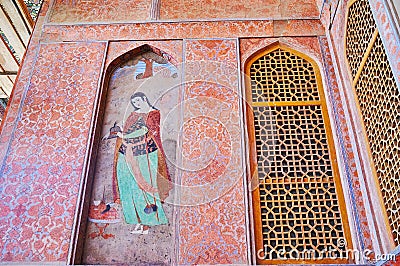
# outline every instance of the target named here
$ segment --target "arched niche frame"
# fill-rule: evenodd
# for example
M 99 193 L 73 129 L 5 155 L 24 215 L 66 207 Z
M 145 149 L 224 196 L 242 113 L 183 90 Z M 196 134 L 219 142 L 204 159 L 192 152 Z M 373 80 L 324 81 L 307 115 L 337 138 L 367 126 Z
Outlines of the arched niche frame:
M 345 201 L 344 193 L 337 163 L 336 152 L 322 80 L 318 65 L 311 57 L 279 42 L 275 42 L 251 55 L 245 62 L 244 67 L 246 88 L 245 93 L 245 109 L 248 138 L 249 168 L 248 175 L 251 183 L 249 200 L 250 204 L 250 215 L 254 262 L 258 264 L 301 263 L 350 263 L 347 259 L 333 261 L 329 258 L 319 259 L 291 259 L 287 249 L 290 245 L 299 254 L 306 249 L 319 249 L 318 244 L 326 245 L 338 250 L 338 255 L 343 253 L 338 242 L 345 240 L 347 249 L 352 248 L 352 236 L 349 224 L 348 207 Z M 331 243 L 321 242 L 317 236 L 328 232 L 330 230 L 317 226 L 323 224 L 324 219 L 337 226 L 338 230 L 332 229 L 330 233 Z M 335 212 L 335 221 L 322 212 L 314 211 L 316 205 L 324 206 L 328 213 Z M 286 199 L 300 197 L 306 194 L 311 198 L 296 207 L 296 201 Z M 319 143 L 324 138 L 323 149 L 311 149 L 315 143 Z M 267 79 L 275 75 L 276 83 L 268 85 Z M 326 196 L 326 202 L 316 200 L 322 192 Z M 308 146 L 307 150 L 295 150 L 296 145 Z M 314 122 L 305 117 L 319 116 Z M 286 255 L 279 254 L 279 247 L 286 251 Z M 297 141 L 297 145 L 285 144 L 289 141 Z M 306 134 L 292 134 L 296 129 Z M 285 213 L 292 213 L 293 217 L 284 217 Z M 296 83 L 298 87 L 290 87 L 289 83 Z M 312 84 L 310 88 L 315 91 L 310 92 L 306 84 Z M 326 160 L 320 164 L 318 157 Z M 294 151 L 300 154 L 296 160 Z M 309 137 L 308 144 L 303 140 Z M 279 208 L 282 213 L 273 210 Z M 318 131 L 309 130 L 313 127 Z M 310 75 L 302 78 L 301 75 Z M 311 223 L 302 222 L 302 219 Z M 311 247 L 307 242 L 312 242 Z M 325 187 L 321 191 L 320 186 Z
M 157 71 L 161 69 L 161 65 L 169 64 L 170 79 L 175 79 L 179 82 L 178 77 L 179 73 L 177 61 L 170 55 L 157 48 L 147 44 L 144 44 L 120 55 L 110 62 L 103 73 L 102 81 L 97 95 L 97 99 L 91 127 L 90 144 L 87 151 L 85 173 L 81 180 L 80 193 L 74 220 L 73 231 L 70 242 L 70 247 L 68 255 L 68 264 L 78 264 L 82 263 L 85 241 L 87 234 L 86 230 L 88 225 L 88 220 L 90 212 L 90 208 L 93 186 L 96 179 L 96 170 L 98 166 L 98 157 L 100 153 L 101 143 L 104 139 L 104 134 L 105 118 L 107 111 L 107 99 L 111 91 L 115 89 L 111 87 L 113 76 L 116 72 L 127 66 L 128 68 L 132 66 L 132 60 L 136 60 L 139 56 L 150 53 L 156 54 L 160 58 L 149 61 L 157 63 L 157 67 L 152 64 L 150 69 L 147 64 L 142 67 L 141 73 L 132 72 L 135 76 L 135 80 L 143 80 L 144 84 L 147 78 L 153 77 L 153 73 L 158 75 Z M 140 87 L 132 92 L 146 90 L 146 87 Z M 149 99 L 152 105 L 155 101 L 160 99 Z M 115 161 L 115 150 L 111 153 Z M 179 88 L 175 85 L 171 90 Z M 173 67 L 177 72 L 171 72 Z M 124 116 L 122 123 L 128 117 Z M 112 191 L 116 190 L 113 184 Z M 107 130 L 112 127 L 108 126 Z

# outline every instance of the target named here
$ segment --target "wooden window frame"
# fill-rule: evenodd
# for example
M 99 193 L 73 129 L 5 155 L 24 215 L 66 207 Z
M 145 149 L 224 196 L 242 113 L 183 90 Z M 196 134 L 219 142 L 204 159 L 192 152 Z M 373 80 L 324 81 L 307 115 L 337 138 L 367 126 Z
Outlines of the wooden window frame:
M 339 204 L 345 240 L 346 240 L 346 249 L 353 249 L 352 241 L 343 190 L 338 167 L 334 142 L 323 86 L 322 80 L 319 68 L 316 62 L 308 56 L 285 45 L 277 42 L 268 46 L 264 49 L 252 55 L 245 63 L 245 91 L 246 99 L 247 127 L 249 146 L 251 190 L 252 214 L 254 225 L 252 229 L 253 234 L 253 238 L 255 242 L 255 252 L 254 252 L 256 264 L 267 264 L 271 265 L 280 264 L 330 264 L 353 263 L 352 258 L 334 259 L 301 260 L 301 259 L 268 260 L 260 259 L 257 255 L 260 250 L 264 248 L 262 234 L 262 227 L 260 205 L 260 192 L 257 185 L 259 180 L 257 168 L 257 159 L 256 136 L 253 112 L 253 105 L 250 74 L 250 69 L 253 63 L 261 57 L 278 49 L 282 49 L 308 61 L 314 68 L 320 100 L 318 101 L 308 102 L 305 104 L 301 102 L 293 102 L 292 106 L 297 105 L 319 105 L 322 110 L 323 119 L 328 142 L 329 154 L 334 176 L 334 181 Z M 277 102 L 264 103 L 271 106 L 287 106 L 289 102 L 281 103 Z

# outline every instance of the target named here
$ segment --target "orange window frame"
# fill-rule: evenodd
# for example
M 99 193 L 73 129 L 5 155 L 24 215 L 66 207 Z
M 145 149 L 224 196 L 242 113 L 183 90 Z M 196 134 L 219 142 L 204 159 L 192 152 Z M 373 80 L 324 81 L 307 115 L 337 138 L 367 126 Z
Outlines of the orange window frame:
M 253 218 L 254 226 L 253 230 L 255 242 L 255 251 L 257 264 L 327 264 L 353 263 L 352 258 L 325 259 L 311 259 L 307 260 L 299 258 L 299 259 L 267 260 L 258 258 L 259 251 L 264 249 L 263 236 L 262 232 L 263 226 L 261 219 L 260 190 L 258 186 L 259 175 L 257 167 L 257 152 L 256 143 L 257 139 L 254 121 L 253 110 L 253 106 L 261 105 L 268 106 L 298 106 L 317 105 L 321 106 L 323 116 L 324 126 L 328 142 L 330 160 L 334 178 L 335 187 L 339 205 L 346 246 L 347 249 L 352 249 L 352 245 L 348 218 L 340 178 L 331 127 L 330 126 L 328 112 L 323 87 L 322 81 L 318 65 L 309 57 L 280 43 L 276 43 L 269 46 L 264 50 L 254 55 L 248 59 L 245 65 L 246 83 L 246 101 L 247 123 L 249 147 L 250 159 L 250 169 L 252 188 L 253 190 L 251 194 L 253 211 Z M 320 100 L 319 101 L 297 102 L 275 102 L 253 103 L 251 82 L 250 69 L 254 62 L 260 58 L 278 49 L 281 49 L 301 58 L 312 64 L 315 73 Z

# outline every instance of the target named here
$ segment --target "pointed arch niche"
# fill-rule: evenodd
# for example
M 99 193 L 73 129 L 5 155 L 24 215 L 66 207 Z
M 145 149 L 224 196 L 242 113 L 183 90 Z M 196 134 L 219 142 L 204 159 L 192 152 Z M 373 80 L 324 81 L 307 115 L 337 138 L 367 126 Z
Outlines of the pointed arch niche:
M 176 61 L 171 55 L 155 47 L 145 44 L 119 56 L 110 63 L 105 71 L 103 84 L 99 99 L 98 117 L 95 127 L 94 143 L 85 192 L 83 196 L 79 225 L 76 234 L 75 253 L 70 262 L 88 264 L 126 264 L 147 263 L 160 265 L 171 264 L 174 250 L 173 201 L 172 185 L 175 177 L 174 161 L 176 154 L 177 133 L 179 128 L 179 105 L 181 94 L 179 85 L 181 74 Z
M 310 57 L 277 42 L 256 53 L 247 60 L 244 67 L 246 76 L 247 125 L 249 144 L 251 180 L 252 184 L 251 200 L 252 204 L 253 238 L 255 242 L 255 254 L 257 264 L 329 264 L 351 263 L 346 257 L 345 251 L 352 248 L 349 224 L 339 174 L 335 151 L 321 77 L 318 66 Z M 338 259 L 329 259 L 335 255 Z

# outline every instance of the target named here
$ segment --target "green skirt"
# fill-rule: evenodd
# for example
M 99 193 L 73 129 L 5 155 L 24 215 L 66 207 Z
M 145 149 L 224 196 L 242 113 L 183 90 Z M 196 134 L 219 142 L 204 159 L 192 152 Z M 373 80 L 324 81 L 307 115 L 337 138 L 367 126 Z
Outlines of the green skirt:
M 131 169 L 131 166 L 128 164 L 124 155 L 119 152 L 117 163 L 117 177 L 121 203 L 125 220 L 129 224 L 139 224 L 151 226 L 164 224 L 168 224 L 168 220 L 163 209 L 158 193 L 153 194 L 142 190 L 138 185 Z M 140 155 L 134 157 L 137 161 L 141 173 L 146 182 L 157 189 L 158 150 L 148 154 Z M 155 204 L 158 210 L 154 211 L 147 209 L 147 214 L 144 209 L 150 205 L 148 204 Z

